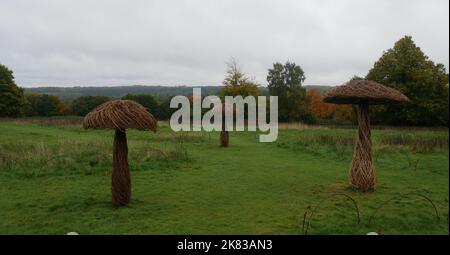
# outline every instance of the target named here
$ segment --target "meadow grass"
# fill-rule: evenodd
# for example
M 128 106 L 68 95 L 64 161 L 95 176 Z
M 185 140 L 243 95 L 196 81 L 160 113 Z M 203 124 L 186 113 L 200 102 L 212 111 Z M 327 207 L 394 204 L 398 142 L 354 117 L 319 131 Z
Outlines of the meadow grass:
M 309 127 L 281 129 L 276 143 L 259 143 L 256 132 L 230 132 L 230 148 L 219 148 L 219 133 L 193 132 L 175 133 L 163 122 L 157 133 L 132 130 L 128 132 L 129 157 L 132 179 L 132 203 L 128 206 L 118 209 L 112 208 L 110 191 L 113 130 L 84 130 L 70 121 L 57 123 L 16 121 L 1 121 L 0 129 L 0 234 L 63 234 L 73 231 L 83 234 L 302 234 L 303 217 L 307 208 L 315 208 L 314 214 L 309 221 L 309 234 L 364 234 L 375 230 L 385 234 L 448 234 L 449 186 L 448 131 L 404 130 L 373 130 L 374 154 L 378 179 L 377 191 L 370 193 L 358 193 L 348 188 L 347 176 L 352 154 L 355 134 L 355 129 L 318 128 Z M 333 194 L 346 194 L 356 201 L 362 221 L 357 225 L 353 203 L 344 196 L 333 196 Z M 437 208 L 439 219 L 435 215 L 433 205 Z M 369 219 L 379 209 L 368 226 Z

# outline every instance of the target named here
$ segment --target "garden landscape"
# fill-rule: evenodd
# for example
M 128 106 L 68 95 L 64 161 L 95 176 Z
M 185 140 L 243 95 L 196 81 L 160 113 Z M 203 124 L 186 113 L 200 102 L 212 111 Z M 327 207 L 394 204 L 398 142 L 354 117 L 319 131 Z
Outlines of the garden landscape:
M 220 60 L 212 56 L 207 61 L 220 63 L 213 73 L 220 73 L 212 83 L 205 74 L 203 84 L 191 84 L 189 79 L 196 81 L 198 72 L 187 69 L 171 69 L 164 65 L 177 82 L 167 84 L 149 76 L 142 80 L 124 75 L 113 85 L 73 85 L 72 76 L 54 73 L 43 78 L 32 68 L 22 66 L 14 55 L 0 47 L 0 234 L 65 235 L 70 232 L 79 235 L 241 235 L 387 235 L 449 235 L 449 85 L 448 62 L 441 63 L 428 54 L 432 46 L 422 47 L 412 35 L 403 35 L 392 41 L 365 46 L 354 41 L 354 47 L 377 47 L 376 55 L 361 61 L 365 66 L 360 69 L 333 67 L 343 72 L 344 76 L 327 76 L 334 82 L 323 82 L 311 64 L 293 51 L 287 57 L 281 49 L 275 52 L 281 57 L 252 59 L 240 51 L 224 52 Z M 171 118 L 178 109 L 171 102 L 175 96 L 185 96 L 191 107 L 187 119 L 194 119 L 193 88 L 202 88 L 202 97 L 277 97 L 277 139 L 272 142 L 261 142 L 260 135 L 266 133 L 258 129 L 250 130 L 249 103 L 244 109 L 244 131 L 226 130 L 224 116 L 220 130 L 174 131 Z M 111 65 L 92 76 L 89 70 L 74 68 L 86 84 L 93 77 L 114 77 Z M 314 62 L 324 66 L 328 60 L 317 51 Z M 220 113 L 236 115 L 239 109 L 226 109 L 223 104 Z M 274 121 L 269 114 L 272 104 L 266 104 L 266 122 Z M 183 63 L 184 55 L 166 54 L 167 59 L 176 58 Z M 204 105 L 198 111 L 203 115 L 211 108 Z M 7 33 L 0 24 L 0 36 Z M 71 61 L 90 62 L 74 57 Z

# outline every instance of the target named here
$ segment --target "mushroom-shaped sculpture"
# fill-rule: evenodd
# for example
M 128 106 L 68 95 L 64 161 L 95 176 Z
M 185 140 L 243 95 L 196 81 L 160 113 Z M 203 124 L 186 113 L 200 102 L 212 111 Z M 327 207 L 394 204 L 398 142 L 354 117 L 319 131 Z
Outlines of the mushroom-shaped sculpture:
M 226 116 L 232 115 L 230 116 L 233 118 L 234 118 L 235 110 L 233 105 L 231 106 L 227 106 L 227 104 L 222 104 L 222 126 L 220 134 L 220 146 L 223 147 L 228 147 L 229 145 L 229 132 L 226 128 Z
M 376 180 L 376 176 L 372 158 L 372 147 L 370 125 L 368 114 L 368 108 L 370 104 L 381 104 L 406 102 L 410 100 L 407 97 L 397 90 L 390 88 L 373 81 L 367 80 L 353 80 L 343 85 L 335 87 L 327 92 L 324 96 L 323 101 L 327 103 L 344 104 L 358 104 L 357 116 L 358 122 L 358 133 L 354 151 L 353 159 L 351 165 L 349 173 L 349 181 L 351 186 L 361 191 L 370 191 L 375 190 Z
M 229 145 L 229 131 L 226 131 L 224 126 L 226 125 L 223 122 L 222 124 L 222 129 L 220 133 L 220 146 L 223 147 L 228 147 Z
M 157 125 L 157 120 L 147 111 L 145 107 L 134 101 L 128 100 L 112 100 L 97 107 L 86 115 L 83 121 L 83 127 L 86 129 L 115 129 L 115 134 L 113 148 L 113 152 L 112 191 L 112 201 L 114 206 L 124 205 L 129 203 L 131 196 L 131 184 L 130 173 L 128 163 L 128 150 L 126 134 L 126 128 L 132 128 L 142 130 L 147 130 L 156 131 Z

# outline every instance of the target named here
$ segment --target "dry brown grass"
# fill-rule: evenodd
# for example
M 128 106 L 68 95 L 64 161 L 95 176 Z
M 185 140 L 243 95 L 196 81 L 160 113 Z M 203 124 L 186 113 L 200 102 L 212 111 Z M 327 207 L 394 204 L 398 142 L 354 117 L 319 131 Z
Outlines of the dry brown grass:
M 306 124 L 299 122 L 293 122 L 291 123 L 279 123 L 278 126 L 279 129 L 293 129 L 298 130 L 315 129 L 328 129 L 328 127 L 319 125 L 312 125 Z
M 65 116 L 63 117 L 35 117 L 13 118 L 4 118 L 0 119 L 0 121 L 5 121 L 12 122 L 20 124 L 34 124 L 46 126 L 62 126 L 77 125 L 81 125 L 83 119 L 82 117 L 74 116 Z

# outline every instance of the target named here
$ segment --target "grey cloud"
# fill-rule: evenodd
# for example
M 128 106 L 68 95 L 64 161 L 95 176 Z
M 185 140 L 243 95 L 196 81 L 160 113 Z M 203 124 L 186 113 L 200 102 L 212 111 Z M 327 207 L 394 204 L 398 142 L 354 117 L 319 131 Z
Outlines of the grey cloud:
M 385 50 L 389 48 L 404 35 L 412 35 L 416 43 L 435 61 L 449 66 L 449 2 L 445 0 L 376 0 L 240 1 L 200 1 L 126 1 L 2 0 L 0 4 L 0 62 L 14 69 L 17 82 L 23 86 L 64 85 L 120 85 L 143 84 L 178 85 L 217 85 L 221 83 L 226 68 L 225 62 L 231 55 L 239 60 L 245 72 L 264 85 L 267 72 L 273 62 L 291 60 L 302 66 L 307 76 L 306 84 L 336 85 L 355 75 L 364 75 Z

